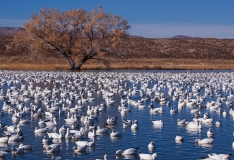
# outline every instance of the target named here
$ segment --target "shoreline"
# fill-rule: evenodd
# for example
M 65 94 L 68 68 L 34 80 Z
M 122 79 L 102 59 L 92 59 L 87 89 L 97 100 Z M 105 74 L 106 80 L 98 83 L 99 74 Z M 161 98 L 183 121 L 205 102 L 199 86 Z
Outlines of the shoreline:
M 136 59 L 116 59 L 110 58 L 110 63 L 112 65 L 108 68 L 102 64 L 95 62 L 88 62 L 82 66 L 81 71 L 90 70 L 234 70 L 234 60 L 211 59 L 188 59 L 170 58 L 166 58 Z M 33 62 L 33 61 L 26 63 L 21 61 L 1 62 L 0 67 L 1 70 L 49 70 L 47 71 L 54 70 L 69 70 L 69 66 L 64 62 L 61 59 L 56 63 L 43 62 L 45 64 L 41 64 L 42 61 L 37 61 Z

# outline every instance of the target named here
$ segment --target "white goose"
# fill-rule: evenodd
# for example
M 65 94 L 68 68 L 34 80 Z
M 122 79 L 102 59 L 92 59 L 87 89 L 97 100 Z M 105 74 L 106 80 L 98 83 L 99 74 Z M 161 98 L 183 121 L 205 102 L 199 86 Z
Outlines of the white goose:
M 15 156 L 15 155 L 24 153 L 24 148 L 12 148 L 12 155 Z
M 98 135 L 107 134 L 109 130 L 109 128 L 102 128 L 99 126 L 97 126 L 96 134 Z
M 156 146 L 154 142 L 152 141 L 148 144 L 148 148 L 154 149 L 155 147 L 156 149 Z
M 133 130 L 137 130 L 138 128 L 138 123 L 133 123 L 131 126 L 132 131 Z
M 188 122 L 187 119 L 181 119 L 183 120 L 178 119 L 177 121 L 177 125 L 182 126 L 180 125 L 184 125 Z
M 7 143 L 9 138 L 7 137 L 0 137 L 0 143 Z
M 129 155 L 137 155 L 138 154 L 137 150 L 138 152 L 139 148 L 129 148 L 123 151 L 121 150 L 117 150 L 116 152 L 116 156 Z
M 196 121 L 198 122 L 189 122 L 185 125 L 190 129 L 201 129 L 202 128 L 202 124 L 201 126 L 202 122 Z
M 207 132 L 207 135 L 210 139 L 210 137 L 214 136 L 214 134 L 213 130 L 209 129 Z
M 229 159 L 231 154 L 221 154 L 211 153 L 207 155 L 210 156 L 208 157 L 216 160 L 228 160 Z
M 63 137 L 62 133 L 61 132 L 60 130 L 59 133 L 53 132 L 51 133 L 47 132 L 48 137 L 55 139 L 62 139 Z
M 38 129 L 37 126 L 34 131 L 34 133 L 46 133 L 48 129 L 49 128 L 42 128 Z
M 60 152 L 61 151 L 59 145 L 50 145 L 45 148 L 47 153 L 51 154 L 56 152 Z
M 5 158 L 5 154 L 6 155 L 9 153 L 5 151 L 0 151 L 0 156 L 1 158 Z
M 170 114 L 178 113 L 178 110 L 171 107 L 170 112 Z
M 161 106 L 157 108 L 150 107 L 150 113 L 162 113 L 163 109 L 162 110 L 162 106 Z
M 93 140 L 91 141 L 76 141 L 77 146 L 84 146 L 91 147 L 95 147 L 95 141 Z
M 56 117 L 53 117 L 52 121 L 45 122 L 45 124 L 49 127 L 53 128 L 53 127 L 57 126 Z
M 183 137 L 181 136 L 176 135 L 175 140 L 176 141 L 183 141 Z
M 205 139 L 200 140 L 202 139 L 197 139 L 196 138 L 195 143 L 200 144 L 212 144 L 214 140 L 213 138 L 203 138 Z
M 162 120 L 152 120 L 153 124 L 156 125 L 163 125 L 164 123 L 163 124 Z
M 112 137 L 121 137 L 122 133 L 122 131 L 120 131 L 116 132 L 113 128 L 112 131 L 110 135 Z
M 139 153 L 139 156 L 141 160 L 155 160 L 157 158 L 157 154 L 158 153 L 148 154 Z
M 73 148 L 73 152 L 77 153 L 82 152 L 86 152 L 87 149 L 87 145 L 83 145 L 85 146 L 74 146 Z
M 106 121 L 108 124 L 115 124 L 118 118 L 119 117 L 111 117 L 109 115 Z
M 21 144 L 20 143 L 19 148 L 24 148 L 24 150 L 32 150 L 33 145 L 27 145 Z

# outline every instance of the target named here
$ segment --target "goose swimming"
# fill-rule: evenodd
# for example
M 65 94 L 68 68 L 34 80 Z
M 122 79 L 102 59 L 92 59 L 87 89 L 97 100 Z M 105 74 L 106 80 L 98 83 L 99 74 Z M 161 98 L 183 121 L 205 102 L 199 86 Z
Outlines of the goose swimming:
M 95 147 L 95 144 L 94 139 L 91 141 L 78 141 L 74 142 L 78 145 L 76 146 L 84 146 L 91 147 Z
M 209 127 L 209 130 L 207 132 L 207 136 L 210 137 L 214 136 L 214 134 L 213 129 L 212 131 Z
M 176 135 L 175 140 L 176 141 L 183 141 L 183 137 L 178 135 Z
M 120 131 L 116 132 L 113 128 L 112 131 L 110 135 L 112 137 L 121 137 L 122 133 L 122 131 Z
M 154 142 L 152 141 L 148 144 L 148 148 L 153 148 L 151 149 L 156 148 L 156 146 Z
M 213 138 L 206 138 L 202 139 L 197 139 L 196 138 L 195 143 L 200 144 L 212 144 L 214 140 Z
M 139 153 L 139 156 L 141 160 L 155 160 L 157 158 L 157 154 L 158 153 L 148 154 Z
M 62 160 L 63 158 L 62 154 L 61 156 L 57 157 L 53 156 L 52 155 L 51 160 Z
M 137 155 L 138 154 L 137 150 L 138 152 L 139 148 L 129 148 L 123 151 L 121 150 L 117 150 L 116 152 L 116 156 L 129 155 Z
M 163 125 L 164 123 L 163 124 L 162 120 L 152 120 L 153 124 L 156 125 Z
M 221 154 L 211 153 L 207 155 L 210 157 L 208 158 L 212 158 L 216 160 L 228 160 L 229 159 L 231 154 Z
M 86 152 L 87 148 L 87 145 L 83 145 L 85 146 L 74 146 L 73 148 L 73 152 L 77 153 L 78 151 L 78 153 L 81 152 Z

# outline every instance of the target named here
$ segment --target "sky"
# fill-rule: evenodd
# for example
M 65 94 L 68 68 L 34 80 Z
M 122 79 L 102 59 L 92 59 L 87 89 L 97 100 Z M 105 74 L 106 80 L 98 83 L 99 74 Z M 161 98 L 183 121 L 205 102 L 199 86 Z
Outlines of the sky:
M 23 27 L 24 23 L 30 20 L 32 13 L 38 13 L 39 10 L 45 8 L 51 8 L 63 11 L 82 8 L 90 12 L 94 9 L 97 9 L 100 4 L 106 13 L 110 13 L 122 16 L 122 18 L 128 20 L 131 27 L 129 31 L 130 35 L 141 36 L 148 38 L 170 38 L 176 35 L 184 35 L 193 37 L 212 38 L 218 38 L 222 39 L 225 38 L 234 39 L 234 0 L 143 0 L 70 0 L 1 0 L 0 13 L 0 27 Z

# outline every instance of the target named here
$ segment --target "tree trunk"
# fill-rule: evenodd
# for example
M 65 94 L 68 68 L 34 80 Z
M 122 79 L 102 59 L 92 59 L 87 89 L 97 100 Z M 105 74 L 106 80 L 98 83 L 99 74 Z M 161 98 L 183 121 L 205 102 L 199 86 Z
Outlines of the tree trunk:
M 91 59 L 87 56 L 88 55 L 84 56 L 76 66 L 75 65 L 76 70 L 80 70 L 81 66 L 88 60 Z

